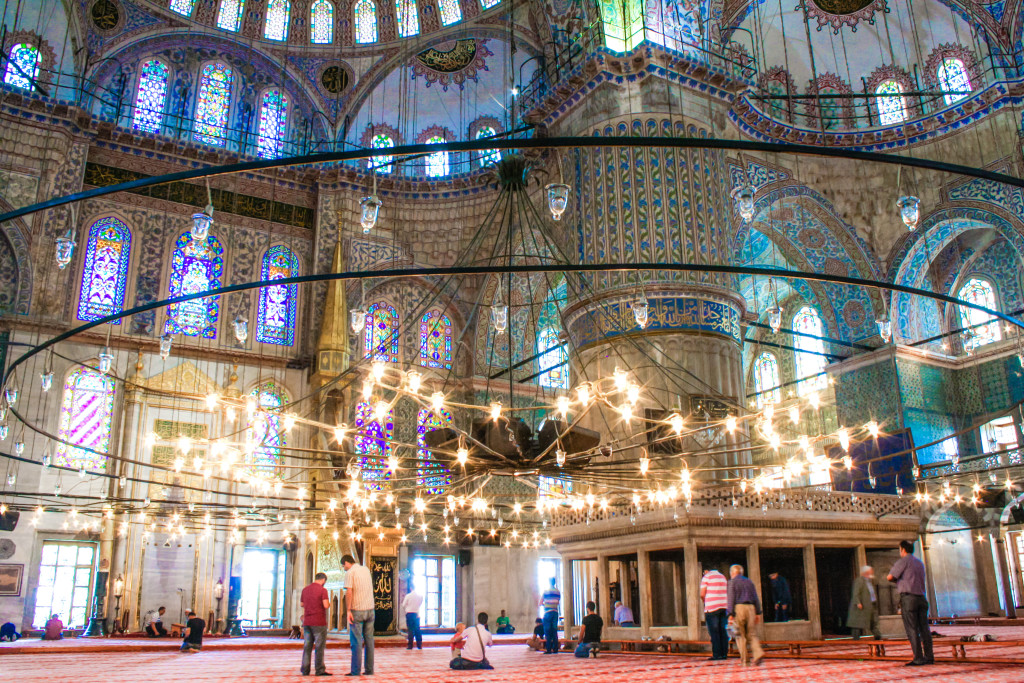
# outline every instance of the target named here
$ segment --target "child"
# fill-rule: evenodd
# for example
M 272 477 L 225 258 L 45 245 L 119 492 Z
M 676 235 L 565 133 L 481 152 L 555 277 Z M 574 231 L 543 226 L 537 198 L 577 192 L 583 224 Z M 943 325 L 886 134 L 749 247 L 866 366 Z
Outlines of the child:
M 456 624 L 455 633 L 449 641 L 451 653 L 451 659 L 453 659 L 460 656 L 463 642 L 463 633 L 466 627 L 464 623 L 460 622 Z
M 535 628 L 531 637 L 526 641 L 529 648 L 535 651 L 541 651 L 544 646 L 544 634 L 543 619 L 537 617 Z

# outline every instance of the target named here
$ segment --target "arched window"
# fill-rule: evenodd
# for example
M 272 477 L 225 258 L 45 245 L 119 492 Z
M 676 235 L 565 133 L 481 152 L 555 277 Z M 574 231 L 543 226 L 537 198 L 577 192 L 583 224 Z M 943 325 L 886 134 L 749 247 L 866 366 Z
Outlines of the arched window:
M 107 453 L 110 444 L 115 386 L 114 378 L 89 367 L 80 367 L 68 376 L 64 385 L 58 436 L 61 441 L 57 446 L 54 461 L 57 466 L 76 469 L 105 470 L 107 457 L 100 453 Z M 82 450 L 84 447 L 98 453 Z
M 311 9 L 311 16 L 310 20 L 311 30 L 310 36 L 312 44 L 329 44 L 333 42 L 333 19 L 334 5 L 328 0 L 314 0 Z
M 972 331 L 964 335 L 964 347 L 966 351 L 997 341 L 1001 339 L 1001 330 L 998 320 L 991 315 L 982 311 L 960 305 L 959 312 L 962 327 Z M 957 294 L 957 298 L 997 311 L 997 304 L 994 289 L 988 281 L 973 276 L 961 287 Z
M 382 155 L 372 159 L 368 162 L 371 166 L 375 166 L 379 172 L 389 173 L 393 172 L 393 155 Z M 391 148 L 395 146 L 394 140 L 388 135 L 383 133 L 374 134 L 372 141 L 372 147 L 378 149 Z
M 79 320 L 88 321 L 96 320 L 123 310 L 127 272 L 129 264 L 132 235 L 128 227 L 115 217 L 106 217 L 94 222 L 90 228 L 86 249 L 77 315 Z M 115 320 L 110 324 L 120 324 L 120 320 Z
M 499 4 L 501 0 L 481 0 L 481 4 L 484 10 L 489 9 Z
M 191 15 L 194 6 L 195 0 L 170 0 L 170 9 L 175 12 L 187 17 Z
M 442 177 L 449 174 L 449 162 L 448 153 L 445 149 L 431 154 L 426 157 L 426 177 Z M 441 136 L 434 136 L 426 140 L 426 144 L 442 144 L 447 141 Z
M 287 120 L 288 98 L 281 90 L 273 89 L 265 92 L 262 99 L 259 116 L 259 133 L 257 143 L 257 153 L 259 157 L 271 159 L 280 157 L 287 129 Z
M 24 43 L 20 43 L 11 48 L 4 79 L 5 84 L 25 89 L 31 89 L 38 77 L 41 66 L 42 57 L 37 47 Z
M 265 287 L 261 288 L 257 323 L 257 338 L 259 342 L 290 346 L 294 343 L 298 285 L 293 284 Z M 299 259 L 289 248 L 279 245 L 269 249 L 263 257 L 261 271 L 261 280 L 278 280 L 297 276 L 299 272 Z
M 267 40 L 283 41 L 287 40 L 290 14 L 290 4 L 289 0 L 269 0 L 267 7 L 264 35 Z
M 894 80 L 887 80 L 879 85 L 876 89 L 876 104 L 881 125 L 891 125 L 905 121 L 907 117 L 901 84 Z
M 371 0 L 359 0 L 354 7 L 355 33 L 356 43 L 362 44 L 369 43 L 377 42 L 377 25 L 376 8 L 375 3 Z
M 391 471 L 387 468 L 387 459 L 392 453 L 392 439 L 394 430 L 393 409 L 389 409 L 385 417 L 379 420 L 375 416 L 374 407 L 364 401 L 356 405 L 355 421 L 356 433 L 354 439 L 355 451 L 360 457 L 358 462 L 364 487 L 368 490 L 384 490 L 390 488 Z
M 217 18 L 217 26 L 222 29 L 234 32 L 238 31 L 240 27 L 244 8 L 244 0 L 221 0 L 220 6 Z
M 798 349 L 795 355 L 796 374 L 799 380 L 798 391 L 801 395 L 826 388 L 828 383 L 827 377 L 823 374 L 826 362 L 824 342 L 821 338 L 824 334 L 821 320 L 816 310 L 809 306 L 803 306 L 797 313 L 793 320 L 793 331 L 802 334 L 794 335 L 794 346 Z
M 440 12 L 441 22 L 443 26 L 447 26 L 453 24 L 462 20 L 462 14 L 459 0 L 438 0 L 438 7 Z
M 945 104 L 950 105 L 968 96 L 972 88 L 969 76 L 963 60 L 953 57 L 948 57 L 943 59 L 937 70 L 937 77 L 941 88 L 944 93 Z
M 418 486 L 426 488 L 428 494 L 435 495 L 443 493 L 451 483 L 451 472 L 444 464 L 437 462 L 427 446 L 424 435 L 431 430 L 443 428 L 450 425 L 452 421 L 452 416 L 448 411 L 442 408 L 439 416 L 434 414 L 431 410 L 424 408 L 418 412 L 417 421 L 417 442 L 418 446 L 417 481 Z
M 221 286 L 220 278 L 223 270 L 223 248 L 216 237 L 209 234 L 204 242 L 197 242 L 191 238 L 191 232 L 185 232 L 178 238 L 172 258 L 172 269 L 169 286 L 169 296 L 174 297 L 215 289 Z M 219 315 L 219 294 L 169 304 L 165 332 L 212 339 L 216 338 L 216 328 Z
M 286 444 L 286 435 L 282 427 L 280 409 L 287 401 L 282 389 L 274 381 L 267 381 L 251 391 L 249 395 L 256 399 L 258 408 L 248 420 L 246 440 L 253 448 L 250 464 L 254 473 L 261 473 L 272 476 L 282 476 L 276 465 L 280 465 L 281 450 Z
M 398 362 L 398 315 L 394 307 L 384 302 L 376 302 L 367 309 L 364 342 L 364 357 L 387 362 Z
M 758 407 L 771 403 L 778 403 L 781 399 L 780 378 L 777 360 L 772 353 L 765 352 L 756 357 L 754 369 L 754 381 L 757 403 Z
M 422 318 L 420 325 L 420 359 L 423 366 L 437 368 L 452 369 L 451 361 L 452 327 L 450 319 L 439 310 L 428 311 Z
M 568 388 L 568 369 L 567 364 L 568 356 L 563 343 L 559 340 L 557 331 L 550 327 L 544 327 L 538 335 L 538 362 L 541 373 L 537 381 L 540 386 L 555 388 Z
M 224 146 L 226 139 L 226 130 L 233 80 L 233 73 L 231 68 L 221 63 L 205 65 L 201 71 L 195 117 L 195 137 L 197 141 L 219 146 Z
M 149 60 L 141 64 L 132 128 L 152 133 L 159 133 L 161 128 L 166 99 L 169 71 L 168 67 L 158 60 Z
M 419 33 L 418 13 L 416 0 L 395 0 L 396 10 L 396 20 L 400 37 L 408 37 L 416 35 Z
M 481 166 L 485 166 L 500 163 L 501 155 L 499 150 L 494 149 L 481 152 L 480 160 Z M 476 139 L 486 138 L 494 136 L 498 133 L 490 126 L 480 126 L 476 132 Z

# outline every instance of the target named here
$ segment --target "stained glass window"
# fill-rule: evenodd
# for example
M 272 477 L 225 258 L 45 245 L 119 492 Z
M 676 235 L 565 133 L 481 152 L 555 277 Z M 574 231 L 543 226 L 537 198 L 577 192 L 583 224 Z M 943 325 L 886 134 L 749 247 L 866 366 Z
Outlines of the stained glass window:
M 315 0 L 311 7 L 311 42 L 314 44 L 330 44 L 333 40 L 333 17 L 334 7 L 329 0 Z
M 377 41 L 377 25 L 376 8 L 375 3 L 371 0 L 359 0 L 356 4 L 354 9 L 355 27 L 355 37 L 357 43 L 372 43 Z
M 290 346 L 294 343 L 298 288 L 296 284 L 265 287 L 260 289 L 260 294 L 257 327 L 257 338 L 259 342 Z M 282 246 L 273 246 L 263 257 L 261 271 L 261 280 L 275 280 L 293 277 L 299 275 L 299 259 L 289 248 Z
M 381 172 L 390 173 L 394 170 L 392 164 L 394 156 L 390 155 L 382 155 L 369 160 L 369 164 L 376 166 L 377 170 Z M 395 146 L 394 140 L 387 134 L 379 133 L 373 136 L 372 147 L 376 149 L 390 148 Z
M 937 70 L 937 74 L 941 89 L 944 91 L 944 98 L 946 105 L 950 105 L 966 97 L 972 89 L 968 73 L 963 61 L 957 58 L 947 57 L 942 61 Z
M 217 19 L 217 26 L 222 29 L 234 32 L 238 31 L 240 27 L 243 14 L 244 4 L 244 0 L 221 0 L 220 6 Z
M 287 401 L 283 391 L 274 381 L 267 381 L 251 391 L 249 395 L 256 399 L 258 408 L 248 422 L 246 437 L 246 442 L 254 446 L 250 462 L 255 473 L 262 473 L 273 476 L 282 476 L 276 466 L 280 464 L 281 449 L 286 445 L 286 436 L 281 423 L 280 409 Z
M 10 52 L 4 80 L 5 84 L 25 89 L 31 89 L 39 73 L 42 59 L 38 48 L 28 44 L 23 43 L 13 46 Z
M 754 381 L 757 403 L 758 407 L 771 403 L 777 403 L 781 400 L 780 379 L 777 360 L 772 353 L 765 352 L 756 357 L 754 369 Z
M 799 380 L 798 391 L 801 395 L 825 389 L 828 383 L 824 370 L 827 363 L 824 343 L 821 338 L 824 334 L 821 320 L 816 310 L 809 306 L 804 306 L 797 313 L 793 320 L 793 331 L 801 334 L 794 336 L 796 374 Z
M 492 164 L 497 164 L 501 158 L 500 150 L 493 149 L 482 151 L 480 158 L 481 166 L 486 166 Z M 482 126 L 477 129 L 476 134 L 477 139 L 485 138 L 493 136 L 497 134 L 494 128 L 490 126 Z
M 445 149 L 428 155 L 426 158 L 426 177 L 442 177 L 449 174 L 449 164 L 448 153 Z M 426 140 L 426 144 L 442 144 L 447 142 L 442 136 L 434 136 Z
M 265 28 L 264 35 L 269 40 L 283 41 L 287 40 L 290 14 L 290 4 L 289 0 L 269 0 L 266 12 Z
M 287 118 L 288 98 L 282 91 L 274 89 L 266 91 L 263 96 L 259 116 L 259 134 L 257 142 L 257 155 L 262 158 L 277 158 L 281 153 L 287 129 Z
M 228 116 L 233 80 L 233 73 L 230 67 L 221 63 L 205 65 L 201 72 L 195 116 L 195 139 L 213 145 L 223 146 L 226 140 Z
M 158 60 L 151 60 L 141 64 L 133 122 L 133 129 L 154 133 L 160 133 L 166 99 L 168 77 L 169 73 L 168 67 Z
M 130 230 L 123 222 L 113 217 L 105 217 L 93 223 L 90 229 L 85 255 L 78 308 L 78 319 L 85 321 L 96 320 L 123 310 L 127 272 L 129 263 L 132 237 Z M 111 324 L 120 324 L 120 320 L 115 320 Z
M 899 83 L 894 80 L 888 80 L 879 85 L 876 90 L 876 103 L 881 125 L 891 125 L 905 121 L 907 117 L 902 89 Z
M 462 20 L 462 15 L 459 0 L 437 0 L 438 7 L 440 12 L 442 26 L 447 26 L 453 24 Z
M 416 35 L 419 33 L 418 13 L 416 0 L 395 0 L 396 10 L 396 20 L 400 37 L 408 37 Z
M 422 318 L 420 325 L 420 356 L 421 364 L 428 367 L 451 369 L 451 357 L 452 327 L 450 319 L 439 310 L 428 311 Z
M 223 270 L 223 248 L 215 236 L 209 234 L 204 242 L 193 241 L 190 232 L 185 232 L 178 238 L 172 258 L 172 269 L 169 286 L 169 296 L 174 297 L 215 289 L 221 286 L 220 278 Z M 216 338 L 216 329 L 219 312 L 219 294 L 169 304 L 165 332 L 212 339 Z
M 959 310 L 961 325 L 964 329 L 969 328 L 973 333 L 964 334 L 964 347 L 966 351 L 997 341 L 1001 339 L 1001 329 L 998 321 L 994 316 L 976 309 L 960 306 Z M 994 289 L 988 281 L 974 277 L 968 280 L 960 289 L 957 294 L 957 298 L 997 311 L 997 305 Z
M 500 3 L 501 0 L 481 0 L 481 4 L 484 9 L 488 9 L 493 7 Z
M 381 420 L 376 419 L 373 406 L 365 402 L 361 402 L 356 405 L 355 421 L 356 435 L 354 439 L 355 451 L 360 457 L 358 462 L 364 487 L 368 490 L 384 490 L 390 488 L 391 471 L 387 467 L 387 459 L 391 454 L 394 428 L 393 409 L 389 410 L 386 416 Z
M 175 12 L 187 17 L 191 15 L 195 0 L 170 0 L 170 9 Z
M 107 458 L 104 454 L 109 449 L 116 380 L 90 367 L 81 367 L 69 375 L 65 382 L 61 408 L 58 436 L 61 442 L 57 446 L 54 461 L 57 466 L 90 470 L 105 470 Z M 88 452 L 82 448 L 94 450 L 99 453 Z
M 553 477 L 543 476 L 538 476 L 538 497 L 544 500 L 551 498 L 560 498 L 572 494 L 573 489 L 571 480 Z
M 398 362 L 398 315 L 394 307 L 384 302 L 376 302 L 367 309 L 366 317 L 364 343 L 364 357 L 387 362 Z
M 563 344 L 558 337 L 558 333 L 554 328 L 546 327 L 541 330 L 538 336 L 538 364 L 541 372 L 537 382 L 542 386 L 556 388 L 568 388 L 568 369 L 567 365 L 568 355 Z
M 436 461 L 434 456 L 428 448 L 425 439 L 426 433 L 434 429 L 438 429 L 451 425 L 452 417 L 448 411 L 442 408 L 439 416 L 434 414 L 431 410 L 425 408 L 418 411 L 417 422 L 417 441 L 418 447 L 417 480 L 418 486 L 427 488 L 427 493 L 434 495 L 443 493 L 451 483 L 451 473 L 448 467 Z

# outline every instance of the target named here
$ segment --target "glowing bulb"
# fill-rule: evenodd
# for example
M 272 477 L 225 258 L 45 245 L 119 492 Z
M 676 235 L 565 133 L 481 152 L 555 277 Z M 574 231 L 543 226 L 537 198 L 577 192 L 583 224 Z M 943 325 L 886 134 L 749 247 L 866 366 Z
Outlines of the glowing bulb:
M 556 459 L 556 464 L 560 467 L 564 466 L 567 456 L 565 450 L 557 449 L 555 453 Z
M 737 426 L 737 421 L 736 417 L 729 415 L 726 420 L 726 430 L 731 434 L 736 430 Z
M 409 371 L 406 376 L 408 390 L 413 393 L 418 393 L 421 387 L 421 383 L 422 377 L 420 373 L 416 371 Z
M 848 452 L 850 444 L 849 433 L 846 428 L 840 428 L 837 433 L 837 437 L 841 446 L 843 450 Z
M 842 457 L 842 461 L 844 466 L 848 471 L 852 470 L 853 462 L 851 456 L 847 455 Z
M 769 438 L 770 445 L 774 450 L 778 450 L 781 445 L 781 439 L 778 433 L 772 432 Z
M 813 392 L 808 395 L 808 403 L 814 410 L 818 410 L 820 406 L 820 397 L 817 392 Z
M 492 420 L 496 421 L 501 417 L 502 404 L 497 402 L 490 403 L 489 412 L 490 416 Z
M 213 410 L 217 407 L 220 397 L 217 393 L 209 393 L 205 398 L 206 405 L 208 410 Z
M 640 387 L 635 384 L 630 384 L 627 388 L 627 400 L 631 405 L 635 406 L 639 399 L 640 391 Z
M 633 415 L 632 414 L 633 406 L 628 403 L 622 404 L 619 410 L 623 421 L 629 423 L 631 420 Z
M 385 373 L 386 367 L 383 361 L 375 360 L 372 364 L 371 369 L 371 373 L 374 379 L 379 384 Z
M 469 451 L 464 447 L 460 446 L 456 452 L 456 457 L 457 461 L 460 465 L 465 466 L 468 461 Z
M 388 402 L 383 400 L 377 402 L 374 407 L 374 414 L 377 421 L 382 423 L 387 418 L 389 411 L 389 406 Z
M 613 374 L 613 379 L 616 389 L 621 392 L 626 390 L 629 385 L 627 373 L 618 367 L 616 367 Z
M 577 387 L 577 397 L 582 406 L 586 406 L 589 404 L 591 395 L 591 385 L 589 382 L 585 382 Z
M 426 504 L 424 499 L 419 497 L 414 500 L 414 508 L 416 512 L 424 512 L 426 508 Z
M 639 459 L 640 471 L 642 475 L 646 475 L 648 471 L 650 463 L 650 459 L 645 455 Z
M 800 412 L 798 406 L 793 406 L 789 408 L 789 417 L 790 421 L 794 424 L 798 424 L 800 420 Z
M 879 434 L 879 426 L 877 422 L 873 420 L 868 422 L 865 426 L 870 435 L 874 438 L 877 438 Z
M 676 435 L 680 435 L 684 426 L 684 418 L 678 413 L 673 412 L 666 420 Z
M 439 391 L 432 393 L 430 398 L 432 409 L 435 415 L 439 415 L 444 407 L 444 394 Z
M 387 467 L 391 472 L 395 472 L 399 467 L 399 460 L 397 456 L 389 456 L 387 459 Z
M 334 437 L 337 443 L 340 445 L 342 444 L 346 434 L 347 430 L 347 424 L 342 423 L 334 428 Z
M 567 417 L 570 405 L 570 400 L 568 396 L 561 395 L 556 398 L 556 406 L 558 414 L 563 418 Z
M 171 350 L 173 338 L 169 333 L 166 333 L 161 336 L 159 346 L 159 354 L 161 359 L 165 360 L 169 357 Z
M 192 440 L 188 437 L 183 435 L 178 438 L 177 443 L 178 448 L 183 455 L 187 455 L 191 449 L 192 445 Z
M 296 423 L 296 416 L 292 414 L 288 414 L 284 416 L 283 423 L 284 428 L 287 432 L 291 432 L 294 427 Z

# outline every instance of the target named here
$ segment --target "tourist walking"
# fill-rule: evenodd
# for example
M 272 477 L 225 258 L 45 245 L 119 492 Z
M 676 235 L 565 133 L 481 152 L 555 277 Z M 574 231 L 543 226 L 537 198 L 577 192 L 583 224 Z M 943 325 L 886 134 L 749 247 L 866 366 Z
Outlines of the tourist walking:
M 561 595 L 556 586 L 556 578 L 551 578 L 549 588 L 543 592 L 540 605 L 544 608 L 543 620 L 545 637 L 545 654 L 555 654 L 559 652 L 558 619 L 560 600 Z
M 914 542 L 905 540 L 900 542 L 899 549 L 901 557 L 892 567 L 887 577 L 888 581 L 896 583 L 900 598 L 901 613 L 905 630 L 913 652 L 913 659 L 906 666 L 917 666 L 934 664 L 933 646 L 928 619 L 929 604 L 926 598 L 925 569 L 923 562 L 914 556 Z
M 859 577 L 855 580 L 851 594 L 851 599 L 847 619 L 847 625 L 851 630 L 853 639 L 858 640 L 863 633 L 870 631 L 876 640 L 881 640 L 877 594 L 874 584 L 874 572 L 872 567 L 866 565 L 861 568 Z
M 792 597 L 790 587 L 786 578 L 776 571 L 769 574 L 770 583 L 772 591 L 775 614 L 774 622 L 785 622 L 789 621 L 792 603 Z
M 742 665 L 747 667 L 751 662 L 749 654 L 753 655 L 753 665 L 760 665 L 765 657 L 757 632 L 762 613 L 761 603 L 753 583 L 744 574 L 744 568 L 740 565 L 731 565 L 730 570 L 730 578 L 727 590 L 727 606 L 729 623 L 735 624 L 737 632 L 736 639 Z
M 301 675 L 310 675 L 311 657 L 315 651 L 315 675 L 320 676 L 332 675 L 326 671 L 324 660 L 324 654 L 327 630 L 327 611 L 330 605 L 329 594 L 324 585 L 327 580 L 327 575 L 322 572 L 316 574 L 314 581 L 303 589 L 300 595 L 300 600 L 303 610 L 302 620 L 304 641 L 300 671 Z
M 401 608 L 405 616 L 407 629 L 408 641 L 407 649 L 412 650 L 415 642 L 416 648 L 422 650 L 422 633 L 420 621 L 419 610 L 423 602 L 423 598 L 414 587 L 410 585 L 410 590 L 403 599 Z
M 700 596 L 704 603 L 704 615 L 711 642 L 712 652 L 711 660 L 727 660 L 729 645 L 729 638 L 727 627 L 729 610 L 728 595 L 728 581 L 721 573 L 712 568 L 704 570 L 700 585 Z
M 351 555 L 346 555 L 341 559 L 346 571 L 345 584 L 345 595 L 351 652 L 351 666 L 350 675 L 355 676 L 360 675 L 360 667 L 363 675 L 372 675 L 374 671 L 374 638 L 375 604 L 371 571 L 363 565 L 357 563 Z

